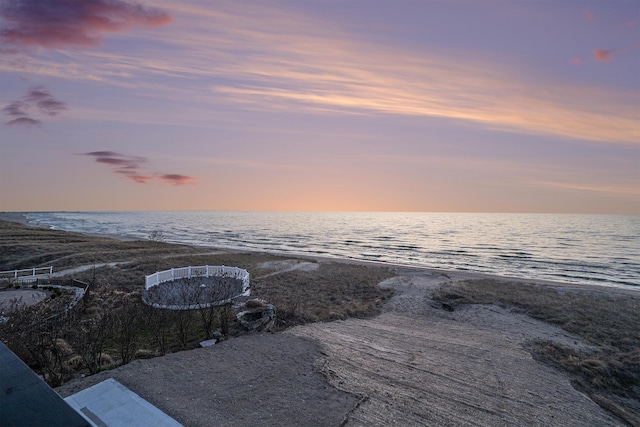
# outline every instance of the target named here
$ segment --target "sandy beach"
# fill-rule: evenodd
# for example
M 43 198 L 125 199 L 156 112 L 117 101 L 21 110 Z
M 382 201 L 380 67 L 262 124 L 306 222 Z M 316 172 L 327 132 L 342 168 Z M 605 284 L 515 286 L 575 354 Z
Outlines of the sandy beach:
M 373 317 L 309 323 L 274 333 L 261 333 L 232 338 L 210 347 L 174 353 L 151 359 L 137 360 L 115 369 L 74 380 L 55 390 L 64 397 L 109 378 L 114 378 L 186 426 L 339 426 L 427 425 L 432 426 L 505 426 L 509 425 L 544 426 L 612 426 L 627 425 L 574 387 L 566 372 L 534 360 L 529 348 L 533 340 L 554 342 L 582 352 L 589 352 L 592 346 L 557 326 L 531 318 L 515 308 L 491 304 L 458 305 L 450 310 L 432 298 L 443 285 L 452 286 L 461 281 L 488 277 L 466 272 L 426 270 L 417 268 L 393 267 L 391 277 L 379 283 L 380 287 L 394 290 L 394 296 L 385 302 L 379 315 Z M 630 290 L 610 288 L 581 288 L 550 282 L 535 282 L 540 286 L 560 289 L 567 293 L 600 293 L 622 297 L 639 293 Z M 308 261 L 300 259 L 270 265 L 274 278 Z M 19 222 L 19 214 L 0 214 L 0 219 Z M 626 423 L 635 424 L 632 413 Z M 316 258 L 319 265 L 329 261 Z

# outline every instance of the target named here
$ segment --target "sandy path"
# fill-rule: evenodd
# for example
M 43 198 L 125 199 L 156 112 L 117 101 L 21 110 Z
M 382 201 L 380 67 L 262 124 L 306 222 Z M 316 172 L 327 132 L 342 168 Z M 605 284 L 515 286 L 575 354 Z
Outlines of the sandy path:
M 336 387 L 361 396 L 367 399 L 350 414 L 348 426 L 426 425 L 431 426 L 485 426 L 530 425 L 550 426 L 587 425 L 621 425 L 604 413 L 597 405 L 573 389 L 566 377 L 553 370 L 535 363 L 518 342 L 498 333 L 453 320 L 444 319 L 418 320 L 401 315 L 387 313 L 373 320 L 340 322 L 313 325 L 294 331 L 297 335 L 322 340 L 325 354 L 321 369 Z
M 388 303 L 384 314 L 369 320 L 350 319 L 346 321 L 314 324 L 292 329 L 289 333 L 315 339 L 322 343 L 324 357 L 318 364 L 334 386 L 360 396 L 363 400 L 349 415 L 349 426 L 423 425 L 430 426 L 505 426 L 520 425 L 535 426 L 593 426 L 622 425 L 589 399 L 574 389 L 565 375 L 535 362 L 524 346 L 527 340 L 538 338 L 552 339 L 568 344 L 580 345 L 577 340 L 560 329 L 494 306 L 465 306 L 452 313 L 433 307 L 430 296 L 433 289 L 445 279 L 440 275 L 421 274 L 387 281 L 385 285 L 396 288 L 398 295 Z
M 431 293 L 444 281 L 461 279 L 469 276 L 404 270 L 401 275 L 381 284 L 396 289 L 396 295 L 385 306 L 384 314 L 372 319 L 356 319 L 299 326 L 282 333 L 247 336 L 230 340 L 215 346 L 132 363 L 123 367 L 67 384 L 58 390 L 64 397 L 109 377 L 113 377 L 181 422 L 190 426 L 220 425 L 291 426 L 340 425 L 345 418 L 347 426 L 423 425 L 428 426 L 615 426 L 622 425 L 585 396 L 575 390 L 563 373 L 535 362 L 524 346 L 531 339 L 551 339 L 570 345 L 584 346 L 574 337 L 555 327 L 495 306 L 463 306 L 452 312 L 444 311 L 431 300 Z

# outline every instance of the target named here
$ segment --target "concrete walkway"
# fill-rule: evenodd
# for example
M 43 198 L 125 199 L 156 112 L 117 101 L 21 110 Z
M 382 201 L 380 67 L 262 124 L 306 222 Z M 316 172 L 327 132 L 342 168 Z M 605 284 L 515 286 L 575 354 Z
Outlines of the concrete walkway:
M 160 427 L 182 427 L 182 425 L 148 402 L 112 378 L 110 378 L 64 399 L 69 405 L 79 413 L 92 425 L 98 427 L 124 427 L 137 426 Z

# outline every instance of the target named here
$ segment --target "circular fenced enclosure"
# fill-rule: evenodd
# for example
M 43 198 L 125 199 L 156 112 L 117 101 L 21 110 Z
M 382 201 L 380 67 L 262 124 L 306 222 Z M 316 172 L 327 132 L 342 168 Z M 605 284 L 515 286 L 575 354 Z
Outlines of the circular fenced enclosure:
M 190 266 L 157 272 L 145 278 L 145 290 L 142 296 L 143 303 L 156 308 L 175 310 L 192 310 L 227 304 L 237 297 L 250 294 L 249 275 L 248 271 L 236 267 L 216 266 L 200 266 L 194 267 Z

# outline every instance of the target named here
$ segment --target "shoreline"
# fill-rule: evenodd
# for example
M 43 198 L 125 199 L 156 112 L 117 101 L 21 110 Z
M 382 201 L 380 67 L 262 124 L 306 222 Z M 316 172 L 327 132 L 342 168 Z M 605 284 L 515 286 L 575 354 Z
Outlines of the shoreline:
M 26 216 L 29 212 L 0 212 L 0 221 L 3 221 L 16 223 L 30 227 L 43 229 L 82 234 L 87 236 L 98 237 L 104 237 L 122 241 L 134 241 L 141 240 L 132 237 L 115 234 L 86 233 L 76 232 L 68 232 L 70 231 L 56 229 L 46 225 L 32 224 L 34 223 L 29 222 Z
M 203 248 L 230 253 L 262 253 L 279 256 L 310 260 L 319 263 L 327 263 L 334 262 L 346 264 L 378 267 L 440 275 L 456 281 L 481 279 L 518 282 L 582 293 L 607 293 L 631 295 L 640 295 L 640 287 L 631 285 L 614 285 L 580 284 L 543 279 L 514 277 L 466 270 L 451 270 L 390 263 L 381 261 L 355 259 L 285 252 L 227 248 L 214 246 L 186 245 L 196 248 Z M 29 223 L 26 216 L 29 212 L 0 212 L 0 221 L 12 222 L 35 228 L 52 229 L 46 226 Z M 95 237 L 109 238 L 121 241 L 142 241 L 144 240 L 116 234 L 70 232 Z M 164 242 L 170 245 L 181 245 L 178 243 Z M 63 230 L 56 231 L 68 232 Z
M 26 217 L 27 212 L 0 212 L 0 220 L 10 222 L 18 223 L 23 225 L 32 226 L 36 226 L 29 223 Z

